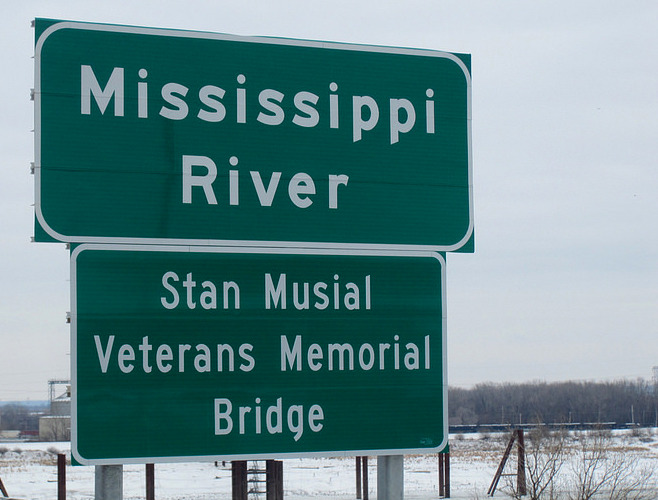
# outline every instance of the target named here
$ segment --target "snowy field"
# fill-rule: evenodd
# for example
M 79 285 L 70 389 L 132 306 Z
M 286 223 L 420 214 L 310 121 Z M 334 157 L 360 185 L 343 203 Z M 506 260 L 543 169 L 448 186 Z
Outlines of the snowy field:
M 0 477 L 11 497 L 25 499 L 56 499 L 57 493 L 56 452 L 70 454 L 69 443 L 0 442 Z M 451 435 L 451 497 L 459 499 L 484 499 L 508 440 L 508 434 L 467 434 L 463 435 Z M 286 499 L 297 500 L 308 498 L 355 499 L 355 462 L 353 458 L 284 459 L 284 494 Z M 231 472 L 229 463 L 185 463 L 181 464 L 156 464 L 155 469 L 155 495 L 158 500 L 186 499 L 191 500 L 231 498 Z M 438 460 L 436 456 L 405 456 L 405 499 L 438 499 Z M 618 431 L 613 434 L 608 446 L 648 468 L 658 469 L 658 431 L 651 429 L 638 432 Z M 67 498 L 71 500 L 94 499 L 94 467 L 67 466 Z M 124 470 L 124 499 L 145 499 L 145 466 L 125 465 Z M 376 499 L 376 457 L 369 457 L 369 497 Z M 508 479 L 502 478 L 496 498 L 507 498 L 501 490 Z M 515 469 L 516 463 L 513 456 L 508 464 L 508 472 Z M 574 463 L 566 463 L 562 470 L 566 472 L 575 467 Z M 572 439 L 572 447 L 576 446 L 576 440 Z M 658 498 L 657 494 L 646 498 Z

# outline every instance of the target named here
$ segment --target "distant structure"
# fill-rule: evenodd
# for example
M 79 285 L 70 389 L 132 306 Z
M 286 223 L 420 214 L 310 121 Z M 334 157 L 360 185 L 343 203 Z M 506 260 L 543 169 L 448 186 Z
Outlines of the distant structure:
M 56 379 L 52 379 L 48 381 L 49 391 L 49 401 L 51 405 L 56 396 L 56 387 L 61 385 L 66 386 L 70 386 L 70 380 Z
M 39 418 L 39 436 L 42 441 L 66 441 L 70 440 L 71 400 L 71 393 L 70 380 L 48 380 L 49 390 L 50 415 Z M 57 392 L 56 387 L 62 385 L 66 386 L 64 392 L 56 397 Z

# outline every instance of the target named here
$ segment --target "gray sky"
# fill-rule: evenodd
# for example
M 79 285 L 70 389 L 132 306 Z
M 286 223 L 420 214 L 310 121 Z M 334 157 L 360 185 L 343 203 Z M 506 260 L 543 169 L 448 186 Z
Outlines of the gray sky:
M 0 400 L 46 399 L 48 378 L 69 377 L 69 328 L 64 319 L 69 308 L 69 255 L 63 244 L 31 244 L 33 217 L 33 179 L 28 170 L 33 157 L 33 105 L 28 96 L 33 84 L 33 32 L 29 22 L 36 17 L 211 31 L 243 35 L 260 35 L 435 49 L 472 54 L 473 94 L 473 135 L 476 254 L 449 254 L 447 272 L 449 385 L 467 386 L 480 382 L 585 379 L 649 378 L 658 358 L 658 4 L 654 0 L 604 1 L 374 1 L 242 0 L 238 2 L 187 0 L 42 1 L 26 0 L 4 10 L 0 24 L 2 74 L 0 220 L 3 236 L 0 258 Z

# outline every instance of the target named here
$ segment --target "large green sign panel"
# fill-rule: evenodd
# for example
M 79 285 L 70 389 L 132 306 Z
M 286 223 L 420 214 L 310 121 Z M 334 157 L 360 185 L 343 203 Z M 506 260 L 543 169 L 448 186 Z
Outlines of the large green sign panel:
M 432 452 L 442 449 L 447 442 L 445 340 L 444 261 L 438 253 L 416 252 L 289 250 L 284 254 L 272 249 L 91 245 L 79 245 L 72 253 L 73 456 L 82 464 L 137 463 L 208 458 L 243 458 L 341 454 L 345 455 Z
M 35 154 L 37 239 L 72 242 L 209 244 L 213 245 L 453 251 L 463 247 L 473 236 L 470 112 L 470 56 L 445 52 L 282 39 L 241 37 L 218 34 L 44 20 L 37 20 L 35 55 Z

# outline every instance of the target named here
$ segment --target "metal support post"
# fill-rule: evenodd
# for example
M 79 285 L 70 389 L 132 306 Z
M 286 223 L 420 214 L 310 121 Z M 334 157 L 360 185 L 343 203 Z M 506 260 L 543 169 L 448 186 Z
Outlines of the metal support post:
M 247 461 L 232 461 L 232 500 L 247 500 L 248 495 L 247 474 Z
M 439 497 L 441 498 L 445 497 L 445 454 L 441 453 L 438 453 L 438 468 L 439 490 Z
M 369 500 L 368 491 L 368 456 L 356 456 L 356 498 L 360 500 Z
M 95 468 L 95 500 L 123 500 L 123 465 L 97 465 Z
M 283 461 L 277 460 L 266 460 L 266 500 L 283 500 Z
M 146 500 L 155 500 L 155 475 L 154 464 L 146 464 L 145 471 Z
M 369 494 L 368 489 L 369 491 L 368 472 L 368 456 L 362 456 L 361 464 L 362 466 L 362 471 L 363 493 L 363 500 L 369 500 Z
M 392 455 L 388 456 L 379 456 L 377 460 L 377 500 L 402 500 L 404 496 L 404 459 L 403 455 Z
M 445 470 L 444 481 L 445 481 L 444 486 L 444 498 L 451 498 L 450 487 L 450 454 L 449 452 L 445 454 L 444 461 Z
M 58 454 L 57 457 L 58 484 L 58 500 L 66 500 L 66 458 L 65 454 Z
M 362 490 L 361 467 L 361 457 L 357 455 L 356 460 L 356 498 L 357 500 L 361 500 L 362 498 Z

